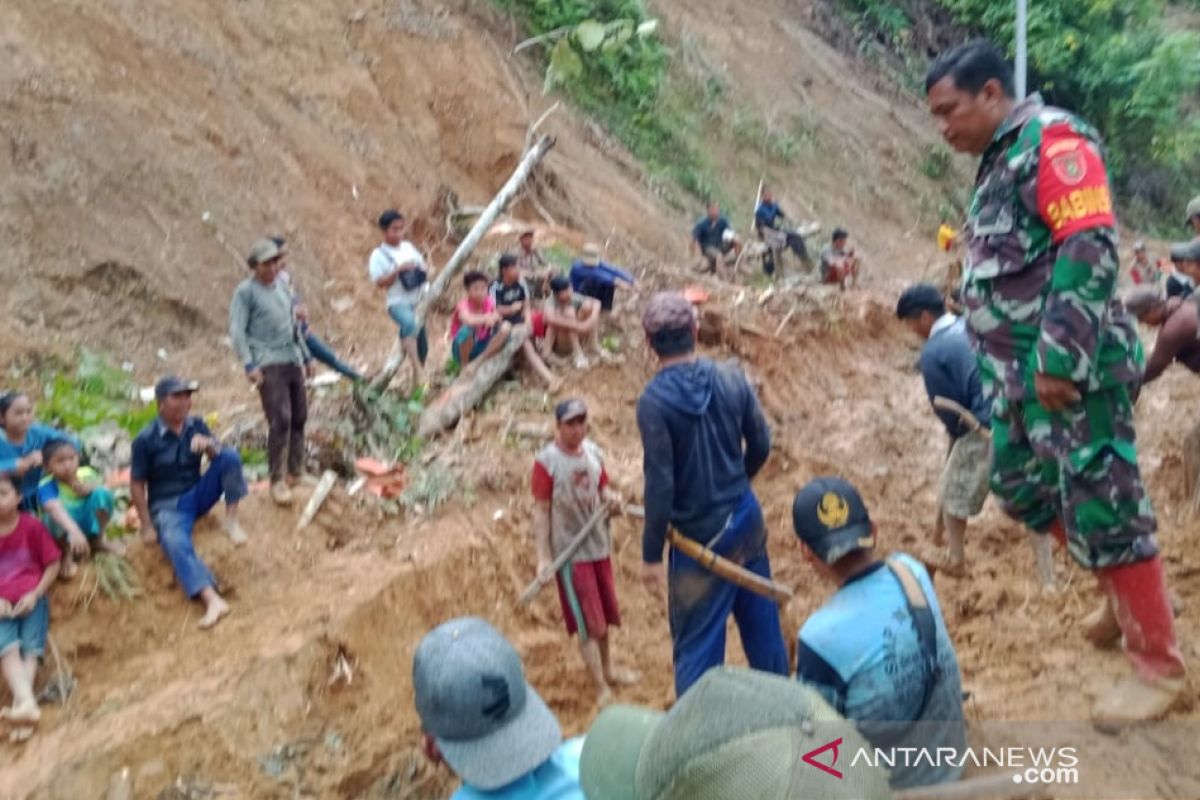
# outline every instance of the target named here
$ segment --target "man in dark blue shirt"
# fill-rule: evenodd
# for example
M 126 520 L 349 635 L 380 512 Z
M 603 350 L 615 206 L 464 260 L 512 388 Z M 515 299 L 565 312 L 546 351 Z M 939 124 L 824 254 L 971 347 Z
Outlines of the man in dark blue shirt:
M 742 243 L 734 233 L 727 220 L 720 212 L 719 204 L 714 201 L 708 203 L 706 216 L 698 221 L 692 230 L 693 250 L 697 250 L 704 257 L 707 272 L 715 273 L 719 265 L 724 265 L 730 251 L 736 256 L 741 253 Z
M 199 624 L 202 629 L 212 628 L 230 609 L 217 591 L 215 578 L 196 553 L 192 541 L 194 521 L 207 514 L 223 496 L 226 504 L 225 528 L 235 545 L 243 545 L 247 539 L 237 520 L 237 504 L 247 493 L 240 457 L 235 449 L 221 446 L 202 419 L 189 415 L 196 383 L 169 375 L 158 382 L 154 388 L 160 415 L 137 435 L 132 445 L 131 474 L 131 498 L 140 518 L 143 541 L 148 544 L 158 540 L 171 563 L 178 581 L 189 598 L 199 598 L 207 608 Z M 201 461 L 206 454 L 210 461 L 208 470 L 201 475 Z
M 764 266 L 766 273 L 773 274 L 775 267 L 773 253 L 787 248 L 791 249 L 807 268 L 810 262 L 803 236 L 783 224 L 787 221 L 787 217 L 774 198 L 772 190 L 764 185 L 755 214 L 755 225 L 760 235 L 769 248 Z
M 897 317 L 925 342 L 921 351 L 920 366 L 930 403 L 939 397 L 946 398 L 972 414 L 981 426 L 974 429 L 955 411 L 934 408 L 947 431 L 950 444 L 939 490 L 939 514 L 949 536 L 949 550 L 939 569 L 956 578 L 965 574 L 964 540 L 967 520 L 981 512 L 989 492 L 989 471 L 991 459 L 990 418 L 990 401 L 983 392 L 977 361 L 969 341 L 964 320 L 946 311 L 945 302 L 939 290 L 931 284 L 921 282 L 906 289 L 897 301 Z
M 698 324 L 693 306 L 679 293 L 659 293 L 651 299 L 642 317 L 646 336 L 659 361 L 659 370 L 638 400 L 637 419 L 644 451 L 645 519 L 643 537 L 643 580 L 652 593 L 659 594 L 667 583 L 676 693 L 679 698 L 707 669 L 724 663 L 726 622 L 732 612 L 751 668 L 787 675 L 788 659 L 775 602 L 721 579 L 675 549 L 670 552 L 669 576 L 661 561 L 669 526 L 756 574 L 770 578 L 763 513 L 749 483 L 770 455 L 770 434 L 757 399 L 743 371 L 731 365 L 718 365 L 694 353 Z

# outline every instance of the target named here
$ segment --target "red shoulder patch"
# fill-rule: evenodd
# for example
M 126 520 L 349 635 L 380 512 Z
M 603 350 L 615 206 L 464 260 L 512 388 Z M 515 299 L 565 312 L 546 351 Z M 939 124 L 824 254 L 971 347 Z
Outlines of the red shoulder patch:
M 1043 130 L 1038 167 L 1037 202 L 1039 213 L 1050 229 L 1054 243 L 1059 243 L 1075 233 L 1099 227 L 1115 227 L 1115 219 L 1106 168 L 1095 146 L 1064 122 L 1052 125 Z

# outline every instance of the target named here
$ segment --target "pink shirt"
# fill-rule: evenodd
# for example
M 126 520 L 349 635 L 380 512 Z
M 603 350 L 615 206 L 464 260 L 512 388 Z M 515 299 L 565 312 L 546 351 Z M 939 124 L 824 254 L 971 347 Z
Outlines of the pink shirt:
M 33 516 L 21 512 L 16 526 L 9 534 L 0 536 L 0 597 L 14 604 L 37 587 L 47 567 L 60 559 L 61 552 L 44 525 Z
M 495 302 L 489 294 L 485 299 L 480 309 L 472 305 L 469 297 L 465 297 L 457 304 L 451 317 L 450 330 L 450 337 L 452 340 L 463 326 L 460 313 L 487 314 L 495 312 Z M 476 336 L 477 340 L 485 338 Z

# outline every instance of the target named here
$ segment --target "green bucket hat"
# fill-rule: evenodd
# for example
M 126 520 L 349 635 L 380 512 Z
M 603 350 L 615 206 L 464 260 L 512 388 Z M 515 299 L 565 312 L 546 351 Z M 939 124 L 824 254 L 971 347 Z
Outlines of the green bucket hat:
M 871 752 L 866 740 L 813 690 L 796 681 L 763 672 L 737 668 L 717 668 L 709 671 L 666 713 L 633 706 L 612 705 L 597 718 L 584 743 L 580 772 L 581 784 L 589 800 L 848 800 L 887 800 L 890 796 L 886 772 L 866 763 L 850 766 L 859 748 Z

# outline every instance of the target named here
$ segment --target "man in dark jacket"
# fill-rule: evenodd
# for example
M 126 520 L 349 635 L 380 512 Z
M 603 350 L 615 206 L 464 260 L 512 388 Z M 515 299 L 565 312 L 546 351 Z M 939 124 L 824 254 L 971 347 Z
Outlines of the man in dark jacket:
M 638 401 L 637 417 L 644 450 L 645 522 L 643 537 L 643 578 L 652 593 L 661 594 L 664 584 L 669 584 L 669 611 L 677 698 L 707 670 L 724 663 L 726 622 L 732 611 L 751 667 L 780 674 L 788 673 L 788 659 L 775 603 L 727 582 L 672 549 L 668 571 L 662 562 L 668 526 L 765 578 L 770 576 L 763 513 L 749 483 L 769 456 L 770 434 L 758 402 L 744 374 L 733 366 L 716 364 L 695 354 L 697 323 L 693 307 L 680 293 L 659 293 L 651 299 L 642 317 L 648 343 L 658 357 L 660 368 Z

